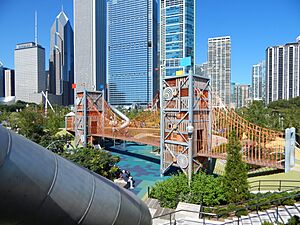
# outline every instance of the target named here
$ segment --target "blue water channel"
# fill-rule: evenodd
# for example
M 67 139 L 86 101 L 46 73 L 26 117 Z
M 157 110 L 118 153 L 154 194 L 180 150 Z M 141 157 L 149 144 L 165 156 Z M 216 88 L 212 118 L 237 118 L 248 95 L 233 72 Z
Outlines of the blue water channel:
M 135 143 L 126 143 L 126 147 L 124 144 L 115 145 L 114 147 L 105 148 L 109 151 L 114 155 L 118 155 L 120 157 L 120 161 L 118 165 L 121 169 L 128 170 L 135 181 L 135 187 L 132 191 L 141 198 L 143 198 L 147 192 L 148 187 L 153 185 L 157 182 L 165 179 L 169 177 L 160 177 L 160 158 L 158 154 L 152 153 L 153 147 L 146 145 L 142 145 Z

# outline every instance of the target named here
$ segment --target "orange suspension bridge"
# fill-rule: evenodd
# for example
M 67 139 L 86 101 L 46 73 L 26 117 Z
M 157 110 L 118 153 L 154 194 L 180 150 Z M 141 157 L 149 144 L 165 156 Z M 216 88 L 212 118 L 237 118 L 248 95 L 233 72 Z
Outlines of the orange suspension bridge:
M 178 166 L 185 172 L 197 171 L 203 165 L 203 161 L 209 158 L 226 159 L 226 144 L 231 133 L 235 131 L 241 143 L 241 151 L 244 161 L 249 164 L 282 169 L 286 167 L 285 162 L 289 160 L 288 166 L 293 163 L 293 140 L 294 130 L 288 130 L 289 138 L 284 133 L 264 128 L 249 122 L 237 114 L 233 109 L 229 109 L 223 105 L 221 100 L 211 91 L 209 79 L 190 74 L 188 75 L 165 78 L 161 83 L 161 95 L 156 96 L 151 107 L 151 122 L 146 122 L 138 118 L 130 120 L 121 112 L 106 102 L 102 92 L 90 91 L 77 92 L 76 113 L 66 116 L 66 126 L 67 130 L 75 133 L 76 144 L 84 144 L 99 138 L 108 138 L 140 143 L 159 147 L 161 152 L 161 174 L 165 173 L 173 165 Z

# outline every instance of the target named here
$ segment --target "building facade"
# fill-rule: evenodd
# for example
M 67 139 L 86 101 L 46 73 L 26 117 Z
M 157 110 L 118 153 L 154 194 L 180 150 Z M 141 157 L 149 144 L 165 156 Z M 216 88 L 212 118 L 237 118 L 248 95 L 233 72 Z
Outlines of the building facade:
M 300 96 L 300 37 L 297 38 L 297 43 L 290 43 L 280 46 L 268 47 L 266 51 L 266 103 L 269 104 L 270 102 L 282 99 L 288 99 Z
M 231 101 L 230 98 L 231 67 L 231 39 L 228 35 L 223 37 L 209 38 L 208 41 L 208 74 L 211 79 L 211 83 L 212 91 L 220 97 L 225 105 L 229 106 Z
M 49 82 L 48 80 L 49 87 L 47 87 L 51 94 L 59 96 L 59 102 L 55 103 L 65 105 L 70 105 L 74 103 L 74 92 L 72 89 L 72 85 L 74 82 L 74 54 L 73 31 L 70 22 L 68 18 L 64 12 L 60 12 L 56 18 L 51 28 L 50 35 L 50 50 L 49 73 Z
M 265 100 L 265 91 L 266 93 L 265 86 L 265 73 L 266 69 L 265 64 L 265 60 L 264 60 L 259 63 L 255 65 L 252 66 L 252 99 L 255 100 Z
M 161 64 L 161 77 L 179 75 L 188 73 L 188 71 L 194 68 L 194 63 L 195 55 L 194 57 L 195 43 L 195 0 L 161 0 L 160 16 L 161 32 L 160 36 L 161 42 L 160 50 Z M 191 57 L 191 66 L 181 66 L 181 58 Z
M 197 65 L 195 65 L 195 74 L 205 77 L 209 77 L 208 70 L 208 63 L 207 62 Z
M 231 102 L 230 106 L 233 108 L 239 108 L 248 106 L 252 99 L 251 98 L 251 86 L 246 84 L 231 83 Z
M 131 104 L 148 105 L 152 100 L 154 95 L 157 91 L 158 87 L 157 82 L 157 52 L 157 0 L 110 0 L 107 4 L 108 22 L 107 33 L 108 31 L 107 68 L 109 99 L 109 103 L 113 105 L 133 105 Z
M 22 100 L 20 101 L 30 102 L 38 104 L 42 103 L 43 99 L 41 92 L 46 90 L 46 84 L 45 61 L 45 49 L 41 46 L 33 42 L 29 42 L 27 43 L 17 44 L 15 50 L 14 54 L 15 70 L 15 92 L 16 100 Z
M 89 90 L 99 90 L 104 88 L 106 84 L 106 12 L 106 1 L 102 0 L 74 0 L 74 78 L 76 86 L 76 91 Z
M 4 72 L 4 97 L 8 97 L 15 96 L 15 71 L 10 69 L 5 69 Z
M 2 62 L 0 62 L 0 97 L 4 97 L 5 96 L 4 91 L 4 70 Z

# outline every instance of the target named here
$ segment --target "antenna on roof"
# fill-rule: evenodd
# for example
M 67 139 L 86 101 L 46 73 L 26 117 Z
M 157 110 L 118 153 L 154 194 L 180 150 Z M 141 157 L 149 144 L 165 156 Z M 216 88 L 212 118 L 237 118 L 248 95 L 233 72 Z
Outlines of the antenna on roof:
M 63 13 L 64 11 L 63 4 L 61 10 Z
M 37 11 L 35 11 L 35 44 L 37 47 L 38 43 L 38 22 Z

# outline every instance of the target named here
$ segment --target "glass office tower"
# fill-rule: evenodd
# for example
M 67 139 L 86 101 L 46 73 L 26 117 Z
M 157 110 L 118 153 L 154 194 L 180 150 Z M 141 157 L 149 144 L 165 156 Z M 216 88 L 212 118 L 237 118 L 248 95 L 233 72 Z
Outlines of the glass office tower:
M 107 38 L 108 42 L 107 73 L 108 79 L 109 103 L 113 105 L 131 105 L 133 104 L 146 105 L 152 102 L 153 96 L 157 91 L 157 68 L 157 4 L 156 0 L 110 0 L 107 4 L 107 16 L 108 26 L 107 28 L 108 34 Z
M 74 84 L 74 54 L 73 31 L 70 22 L 66 15 L 62 10 L 56 18 L 51 28 L 50 35 L 50 56 L 49 65 L 50 83 L 49 88 L 51 93 L 59 96 L 59 101 L 55 102 L 57 104 L 66 105 L 70 105 L 74 103 L 74 97 L 72 87 L 73 82 Z
M 161 16 L 160 20 L 161 28 L 161 52 L 161 76 L 170 76 L 181 75 L 188 72 L 194 66 L 195 22 L 195 0 L 161 0 Z M 191 56 L 191 66 L 185 66 L 187 67 L 180 66 L 180 59 Z

